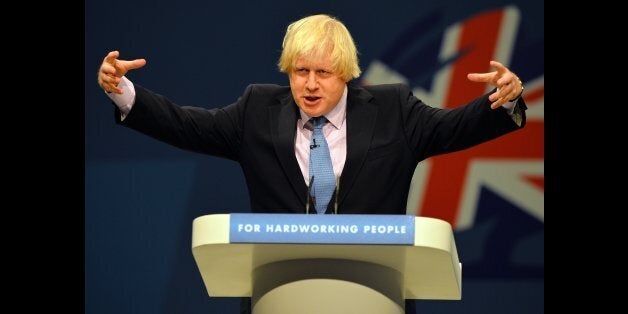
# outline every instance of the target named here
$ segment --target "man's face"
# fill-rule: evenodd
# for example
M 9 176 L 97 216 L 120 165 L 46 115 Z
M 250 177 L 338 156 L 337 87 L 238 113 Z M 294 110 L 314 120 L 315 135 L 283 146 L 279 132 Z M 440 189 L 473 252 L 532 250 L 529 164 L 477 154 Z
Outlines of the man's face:
M 297 59 L 294 67 L 289 75 L 290 84 L 293 97 L 299 108 L 305 112 L 308 116 L 315 117 L 321 116 L 330 112 L 338 103 L 343 93 L 346 83 L 333 69 L 330 62 L 329 54 L 321 60 L 310 60 L 302 58 Z

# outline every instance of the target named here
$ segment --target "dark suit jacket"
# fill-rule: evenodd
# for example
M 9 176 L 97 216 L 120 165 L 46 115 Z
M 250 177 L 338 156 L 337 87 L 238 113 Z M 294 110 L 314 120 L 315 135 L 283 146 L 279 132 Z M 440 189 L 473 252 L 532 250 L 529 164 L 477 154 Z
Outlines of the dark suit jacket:
M 500 136 L 519 128 L 503 108 L 491 110 L 487 95 L 477 98 L 466 106 L 451 110 L 443 110 L 429 107 L 413 96 L 409 88 L 400 84 L 361 87 L 349 83 L 346 114 L 347 132 L 347 157 L 340 179 L 338 214 L 405 214 L 409 185 L 417 163 L 430 156 L 460 150 Z M 178 107 L 162 96 L 136 85 L 136 101 L 133 108 L 122 123 L 117 109 L 116 116 L 118 122 L 157 139 L 184 149 L 230 159 L 239 162 L 243 170 L 249 190 L 252 211 L 260 213 L 305 213 L 307 187 L 295 156 L 294 147 L 297 121 L 299 112 L 288 87 L 256 84 L 248 86 L 243 94 L 235 103 L 220 109 L 208 109 L 189 107 Z M 242 298 L 241 313 L 250 313 L 250 298 Z M 525 104 L 521 98 L 518 105 L 522 116 L 522 128 L 525 123 Z M 406 313 L 415 313 L 415 302 L 406 300 Z
M 346 120 L 347 126 L 347 158 L 340 178 L 338 214 L 405 214 L 409 185 L 417 163 L 430 156 L 460 150 L 497 137 L 519 128 L 503 108 L 492 110 L 487 95 L 481 96 L 465 106 L 450 110 L 429 107 L 414 96 L 406 85 L 394 84 L 362 87 L 350 82 L 348 89 Z M 118 122 L 160 140 L 184 149 L 239 161 L 249 189 L 252 213 L 304 213 L 307 187 L 295 156 L 294 148 L 296 127 L 299 112 L 288 86 L 254 84 L 247 87 L 244 93 L 235 103 L 220 109 L 210 109 L 176 106 L 164 97 L 135 84 L 136 102 L 123 123 L 116 112 Z M 518 106 L 521 110 L 523 127 L 525 123 L 525 103 L 520 98 Z

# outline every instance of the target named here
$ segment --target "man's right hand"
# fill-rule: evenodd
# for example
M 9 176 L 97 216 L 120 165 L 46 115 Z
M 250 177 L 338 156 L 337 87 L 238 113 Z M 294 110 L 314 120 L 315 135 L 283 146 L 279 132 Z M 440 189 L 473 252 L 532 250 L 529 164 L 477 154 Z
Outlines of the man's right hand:
M 119 55 L 119 51 L 111 51 L 104 59 L 98 72 L 98 83 L 105 92 L 112 93 L 122 94 L 122 89 L 117 87 L 120 82 L 122 76 L 123 76 L 130 70 L 142 67 L 146 64 L 146 59 L 137 59 L 129 61 L 125 60 L 118 60 Z

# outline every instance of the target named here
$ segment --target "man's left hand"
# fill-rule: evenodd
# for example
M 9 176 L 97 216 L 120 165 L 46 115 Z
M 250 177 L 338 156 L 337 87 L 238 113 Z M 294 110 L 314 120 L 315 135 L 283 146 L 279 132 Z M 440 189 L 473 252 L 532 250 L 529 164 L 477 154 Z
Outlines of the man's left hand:
M 491 66 L 497 69 L 496 71 L 485 73 L 469 73 L 467 76 L 468 79 L 475 82 L 485 82 L 497 87 L 497 91 L 489 95 L 489 100 L 492 101 L 491 106 L 492 110 L 498 108 L 505 103 L 513 100 L 519 97 L 523 90 L 523 86 L 518 76 L 499 62 L 495 61 L 490 61 Z

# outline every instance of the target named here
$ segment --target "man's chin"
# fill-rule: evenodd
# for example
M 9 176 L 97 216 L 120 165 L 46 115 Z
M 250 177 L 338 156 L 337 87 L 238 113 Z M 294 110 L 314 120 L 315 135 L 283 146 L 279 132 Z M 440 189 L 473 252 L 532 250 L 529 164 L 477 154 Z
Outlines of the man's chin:
M 299 105 L 300 109 L 306 114 L 311 117 L 317 117 L 325 114 L 322 112 L 320 104 L 313 105 L 303 104 L 303 103 Z

